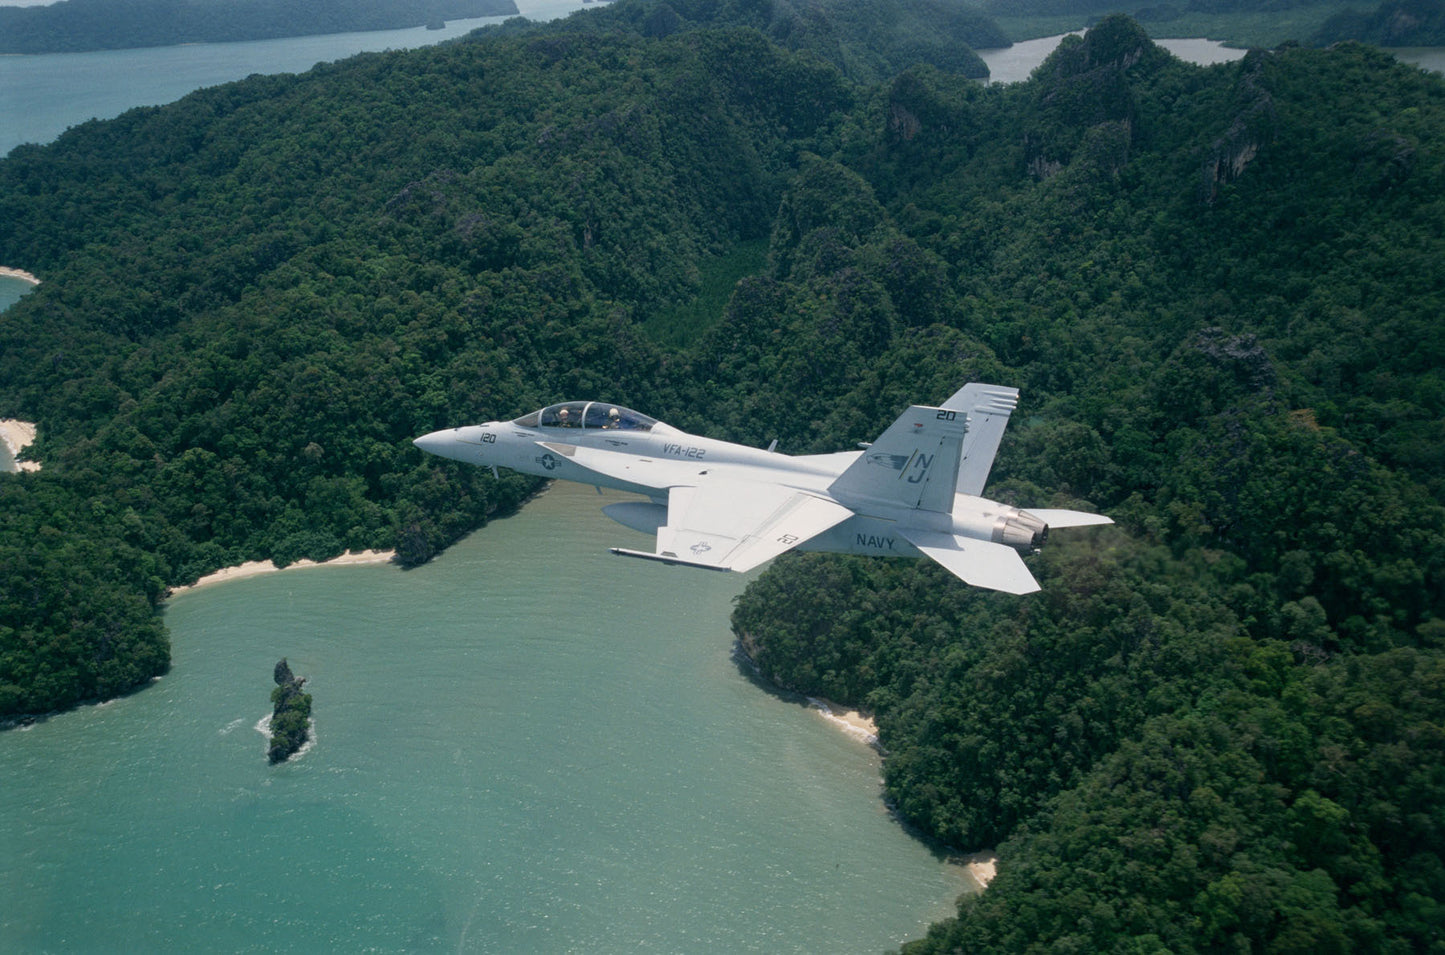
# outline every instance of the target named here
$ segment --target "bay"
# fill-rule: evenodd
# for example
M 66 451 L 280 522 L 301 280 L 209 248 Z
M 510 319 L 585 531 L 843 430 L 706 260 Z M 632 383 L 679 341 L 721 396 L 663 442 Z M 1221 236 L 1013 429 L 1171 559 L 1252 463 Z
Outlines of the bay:
M 990 83 L 1008 83 L 1026 81 L 1034 69 L 1055 50 L 1064 37 L 1070 35 L 1081 35 L 1083 30 L 1072 34 L 1063 34 L 1019 42 L 1010 47 L 977 51 L 990 70 Z M 1243 58 L 1245 50 L 1226 47 L 1221 42 L 1198 38 L 1156 39 L 1155 43 L 1168 50 L 1180 59 L 1200 65 L 1230 62 Z
M 503 22 L 505 16 L 451 21 L 441 30 L 414 28 L 227 43 L 211 43 L 79 53 L 32 55 L 0 55 L 0 157 L 22 143 L 49 143 L 70 127 L 92 119 L 110 119 L 133 107 L 169 104 L 194 90 L 244 78 L 252 74 L 301 73 L 316 65 L 364 52 L 409 49 L 460 37 L 483 25 Z M 518 0 L 519 14 L 533 20 L 549 20 L 582 8 L 582 0 Z
M 414 571 L 383 565 L 305 568 L 200 588 L 174 597 L 165 612 L 175 651 L 171 674 L 137 694 L 0 734 L 0 898 L 0 949 L 7 951 L 331 950 L 503 952 L 726 951 L 875 952 L 896 946 L 950 913 L 968 878 L 902 829 L 881 801 L 879 754 L 807 707 L 763 691 L 734 661 L 727 615 L 746 577 L 689 571 L 609 556 L 608 545 L 638 546 L 642 538 L 599 514 L 609 495 L 561 484 Z M 315 744 L 292 763 L 269 767 L 256 725 L 268 713 L 272 665 L 284 655 L 315 697 Z
M 1032 72 L 1058 45 L 1066 35 L 1080 35 L 1082 30 L 1075 34 L 1064 34 L 1020 42 L 1011 47 L 977 51 L 990 70 L 990 83 L 1007 83 L 1027 80 Z M 1246 50 L 1228 47 L 1217 41 L 1200 38 L 1166 38 L 1153 41 L 1181 59 L 1200 65 L 1234 62 L 1244 57 Z M 1388 52 L 1403 62 L 1414 64 L 1433 72 L 1445 72 L 1445 47 L 1412 47 L 1408 48 L 1386 48 Z
M 1414 64 L 1428 71 L 1439 73 L 1445 73 L 1445 47 L 1399 47 L 1386 50 L 1403 62 Z

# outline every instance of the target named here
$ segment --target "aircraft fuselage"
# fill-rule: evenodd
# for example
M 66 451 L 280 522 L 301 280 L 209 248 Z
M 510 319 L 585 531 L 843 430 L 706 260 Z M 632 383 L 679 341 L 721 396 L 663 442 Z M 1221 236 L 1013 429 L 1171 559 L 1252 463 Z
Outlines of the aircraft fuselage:
M 566 480 L 650 497 L 656 510 L 638 523 L 620 522 L 650 534 L 666 522 L 667 489 L 680 481 L 716 475 L 781 484 L 834 500 L 827 489 L 863 451 L 817 456 L 794 456 L 686 433 L 659 422 L 646 432 L 579 428 L 527 427 L 507 420 L 438 431 L 415 440 L 419 447 L 439 455 L 482 467 L 503 467 L 544 478 Z M 916 558 L 924 555 L 897 531 L 899 523 L 979 540 L 998 540 L 998 526 L 1024 511 L 981 497 L 956 493 L 952 513 L 923 512 L 895 505 L 874 504 L 866 515 L 859 514 L 797 546 L 798 550 Z M 604 470 L 579 463 L 579 456 L 607 455 L 610 466 Z M 1026 554 L 1038 548 L 1031 536 L 1014 548 Z
M 496 421 L 436 431 L 414 440 L 424 451 L 463 462 L 635 493 L 647 499 L 609 504 L 603 511 L 621 524 L 657 537 L 654 553 L 616 548 L 614 553 L 719 570 L 746 570 L 789 549 L 900 557 L 930 557 L 970 584 L 1020 594 L 1039 589 L 1019 557 L 1039 550 L 1051 525 L 1067 527 L 1111 522 L 1104 516 L 1064 510 L 1025 511 L 968 492 L 981 489 L 1018 391 L 1000 386 L 969 384 L 941 407 L 911 406 L 866 450 L 819 455 L 794 456 L 689 434 L 632 410 L 601 402 L 570 402 L 553 405 L 511 421 Z

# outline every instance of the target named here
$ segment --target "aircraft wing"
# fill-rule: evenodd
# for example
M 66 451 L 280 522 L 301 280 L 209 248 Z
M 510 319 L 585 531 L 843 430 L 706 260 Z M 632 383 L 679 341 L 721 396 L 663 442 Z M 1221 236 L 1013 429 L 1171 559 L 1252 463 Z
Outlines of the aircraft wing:
M 655 554 L 614 548 L 612 553 L 723 570 L 747 571 L 855 515 L 850 509 L 804 491 L 779 485 L 711 476 L 697 485 L 672 487 L 669 492 L 666 524 L 658 528 Z
M 1019 595 L 1039 591 L 1040 587 L 1015 549 L 1007 545 L 986 541 L 957 537 L 951 534 L 900 527 L 899 532 L 924 554 L 941 564 L 956 576 L 973 586 Z

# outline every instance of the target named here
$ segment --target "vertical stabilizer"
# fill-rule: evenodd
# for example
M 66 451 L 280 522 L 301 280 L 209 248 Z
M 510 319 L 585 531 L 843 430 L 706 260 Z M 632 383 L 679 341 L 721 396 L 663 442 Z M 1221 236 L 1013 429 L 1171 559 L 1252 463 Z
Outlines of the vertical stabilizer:
M 976 496 L 981 495 L 988 478 L 1002 436 L 1012 412 L 1017 404 L 1019 392 L 1017 388 L 979 383 L 968 383 L 944 403 L 943 408 L 967 413 L 967 433 L 964 439 L 956 483 L 956 492 Z
M 846 505 L 854 506 L 852 502 L 901 506 L 951 514 L 968 417 L 962 410 L 912 405 L 830 485 L 829 494 Z

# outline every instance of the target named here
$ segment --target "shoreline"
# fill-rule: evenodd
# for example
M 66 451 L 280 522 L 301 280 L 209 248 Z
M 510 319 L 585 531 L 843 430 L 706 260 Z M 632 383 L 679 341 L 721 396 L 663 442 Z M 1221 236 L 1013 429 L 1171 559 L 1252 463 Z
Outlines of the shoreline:
M 215 584 L 293 569 L 310 567 L 355 565 L 393 562 L 396 556 L 396 551 L 368 550 L 344 553 L 335 558 L 319 562 L 308 559 L 299 560 L 284 567 L 279 567 L 272 561 L 252 561 L 218 570 L 199 579 L 193 584 L 171 588 L 169 594 L 163 599 L 168 600 L 180 594 Z
M 847 734 L 886 755 L 879 742 L 876 721 L 867 711 L 843 707 L 825 698 L 808 696 L 807 703 L 826 720 L 843 730 Z M 984 892 L 997 873 L 998 855 L 994 850 L 987 849 L 953 857 L 949 861 L 962 867 L 979 892 Z M 903 821 L 904 827 L 912 829 L 907 822 Z
M 811 707 L 819 712 L 825 720 L 836 725 L 845 732 L 871 746 L 878 748 L 878 731 L 876 723 L 871 715 L 861 710 L 845 708 L 824 698 L 811 696 L 806 698 Z
M 0 266 L 0 278 L 9 278 L 19 280 L 34 286 L 41 284 L 41 280 L 33 274 L 24 270 L 10 267 Z
M 21 421 L 17 419 L 2 419 L 0 423 L 0 439 L 5 445 L 15 463 L 15 472 L 32 472 L 40 470 L 39 463 L 31 461 L 19 461 L 20 452 L 34 442 L 38 427 L 33 423 Z

